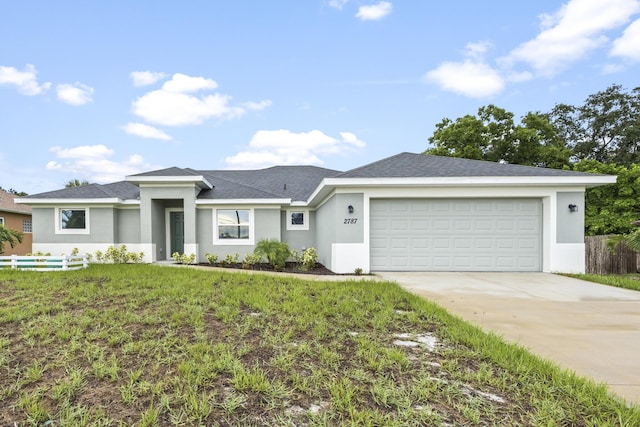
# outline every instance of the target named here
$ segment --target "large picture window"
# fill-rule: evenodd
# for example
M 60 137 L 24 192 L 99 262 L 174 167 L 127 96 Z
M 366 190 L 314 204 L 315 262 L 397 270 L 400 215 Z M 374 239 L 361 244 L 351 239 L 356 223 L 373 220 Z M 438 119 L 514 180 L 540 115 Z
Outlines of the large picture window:
M 233 244 L 242 243 L 250 243 L 252 240 L 252 213 L 250 209 L 220 209 L 216 211 L 216 232 L 217 240 L 221 242 L 228 242 Z
M 82 208 L 61 208 L 56 211 L 57 232 L 64 234 L 89 234 L 89 216 L 88 209 Z

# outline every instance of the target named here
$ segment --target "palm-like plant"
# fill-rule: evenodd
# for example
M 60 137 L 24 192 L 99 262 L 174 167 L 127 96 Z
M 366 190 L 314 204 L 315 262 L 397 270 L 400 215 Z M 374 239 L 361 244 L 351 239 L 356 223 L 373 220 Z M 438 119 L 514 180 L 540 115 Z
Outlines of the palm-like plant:
M 23 239 L 23 234 L 15 230 L 10 229 L 0 224 L 0 254 L 4 253 L 4 243 L 7 242 L 13 248 L 17 243 L 21 243 Z
M 273 266 L 275 270 L 279 270 L 285 267 L 286 261 L 290 254 L 288 246 L 286 242 L 281 242 L 274 239 L 263 239 L 258 242 L 253 253 L 261 258 L 266 258 L 269 263 Z

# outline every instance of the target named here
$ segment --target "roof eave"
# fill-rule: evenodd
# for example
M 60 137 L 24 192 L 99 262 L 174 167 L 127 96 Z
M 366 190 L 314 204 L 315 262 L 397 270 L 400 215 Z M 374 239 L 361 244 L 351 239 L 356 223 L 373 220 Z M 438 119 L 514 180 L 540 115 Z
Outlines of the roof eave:
M 132 200 L 128 199 L 124 200 L 119 198 L 21 198 L 16 200 L 20 203 L 27 205 L 84 205 L 93 204 L 91 205 L 100 204 L 110 205 L 119 204 L 139 204 L 139 200 Z
M 291 205 L 291 199 L 285 198 L 261 198 L 259 199 L 197 199 L 195 203 L 198 205 Z

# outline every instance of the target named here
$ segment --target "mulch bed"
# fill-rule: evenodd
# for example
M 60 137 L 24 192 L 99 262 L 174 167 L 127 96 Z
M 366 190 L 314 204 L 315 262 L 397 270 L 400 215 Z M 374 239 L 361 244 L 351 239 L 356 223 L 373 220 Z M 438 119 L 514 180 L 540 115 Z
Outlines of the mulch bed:
M 262 271 L 303 274 L 318 275 L 340 275 L 333 272 L 320 263 L 316 263 L 315 267 L 306 271 L 302 270 L 296 262 L 286 262 L 284 269 L 274 270 L 273 266 L 267 263 L 259 263 L 243 268 L 242 263 L 217 263 L 213 264 L 207 263 L 200 263 L 199 266 L 209 267 L 213 267 Z

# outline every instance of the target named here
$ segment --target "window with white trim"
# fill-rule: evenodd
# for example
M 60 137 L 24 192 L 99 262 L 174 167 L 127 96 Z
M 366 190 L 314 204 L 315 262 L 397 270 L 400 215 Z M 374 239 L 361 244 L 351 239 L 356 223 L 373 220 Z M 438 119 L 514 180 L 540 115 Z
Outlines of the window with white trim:
M 4 217 L 0 217 L 0 225 L 4 226 L 5 225 L 5 221 Z
M 286 226 L 287 230 L 309 230 L 309 214 L 308 210 L 289 210 L 286 214 Z
M 253 209 L 216 209 L 214 217 L 215 225 L 215 240 L 219 244 L 253 244 Z
M 32 233 L 32 220 L 30 219 L 24 219 L 23 222 L 23 232 L 26 233 Z
M 56 232 L 59 234 L 89 234 L 89 209 L 83 208 L 60 208 L 56 210 Z

